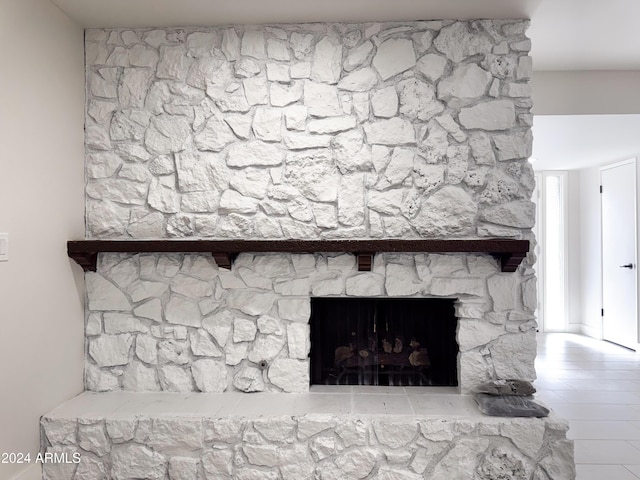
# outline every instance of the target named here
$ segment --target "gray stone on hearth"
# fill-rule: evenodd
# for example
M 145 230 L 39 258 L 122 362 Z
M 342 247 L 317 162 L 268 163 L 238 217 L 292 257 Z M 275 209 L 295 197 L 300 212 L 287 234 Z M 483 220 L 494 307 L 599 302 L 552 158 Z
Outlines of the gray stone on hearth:
M 549 415 L 550 411 L 545 407 L 534 401 L 532 397 L 523 397 L 508 395 L 502 395 L 496 396 L 479 393 L 474 396 L 480 410 L 483 414 L 491 416 L 512 417 L 545 417 Z
M 447 183 L 451 185 L 456 185 L 462 182 L 465 178 L 467 174 L 469 153 L 469 147 L 467 146 L 456 145 L 448 147 L 447 152 Z
M 415 66 L 416 64 L 416 57 L 412 41 L 405 39 L 389 39 L 382 43 L 378 48 L 372 62 L 373 65 L 384 81 Z
M 476 392 L 491 395 L 503 395 L 526 396 L 534 394 L 536 392 L 536 388 L 528 381 L 516 379 L 508 379 L 506 380 L 494 380 L 481 384 L 476 388 Z
M 325 36 L 315 46 L 311 71 L 311 78 L 316 81 L 332 84 L 337 83 L 340 77 L 342 62 L 342 47 L 337 38 L 329 36 Z

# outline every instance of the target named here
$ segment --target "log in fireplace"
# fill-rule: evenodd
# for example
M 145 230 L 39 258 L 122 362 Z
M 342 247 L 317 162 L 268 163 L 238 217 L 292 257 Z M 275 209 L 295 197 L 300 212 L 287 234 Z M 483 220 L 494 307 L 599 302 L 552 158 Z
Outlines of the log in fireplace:
M 457 367 L 458 345 L 456 341 L 457 320 L 455 314 L 454 299 L 428 298 L 325 298 L 311 299 L 311 344 L 311 384 L 350 385 L 418 386 L 456 386 L 458 382 Z

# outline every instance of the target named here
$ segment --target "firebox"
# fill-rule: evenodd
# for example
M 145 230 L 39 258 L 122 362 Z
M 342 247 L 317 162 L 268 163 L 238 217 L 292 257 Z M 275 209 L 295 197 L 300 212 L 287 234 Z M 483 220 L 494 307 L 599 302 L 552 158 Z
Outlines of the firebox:
M 310 323 L 311 337 L 310 363 L 312 384 L 347 385 L 416 386 L 458 386 L 457 357 L 459 349 L 456 339 L 457 320 L 455 314 L 454 299 L 427 298 L 312 298 Z

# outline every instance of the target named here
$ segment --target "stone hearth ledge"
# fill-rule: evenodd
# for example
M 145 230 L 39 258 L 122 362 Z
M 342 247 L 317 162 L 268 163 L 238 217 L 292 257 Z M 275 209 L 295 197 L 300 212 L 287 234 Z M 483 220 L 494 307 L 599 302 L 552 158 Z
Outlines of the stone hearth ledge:
M 518 419 L 481 416 L 471 396 L 453 393 L 456 389 L 413 388 L 315 387 L 309 394 L 258 393 L 250 395 L 244 394 L 85 392 L 43 416 L 41 422 L 43 451 L 68 455 L 80 454 L 80 463 L 50 463 L 43 465 L 44 478 L 55 480 L 76 478 L 223 479 L 270 479 L 274 480 L 333 479 L 470 479 L 553 480 L 574 479 L 573 442 L 566 439 L 567 423 L 555 417 Z

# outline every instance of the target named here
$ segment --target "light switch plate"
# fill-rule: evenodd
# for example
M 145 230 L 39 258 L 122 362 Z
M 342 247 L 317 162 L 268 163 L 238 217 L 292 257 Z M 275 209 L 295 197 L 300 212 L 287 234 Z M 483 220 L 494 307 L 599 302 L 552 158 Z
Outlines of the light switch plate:
M 0 233 L 0 262 L 8 261 L 9 259 L 9 234 L 7 233 Z

